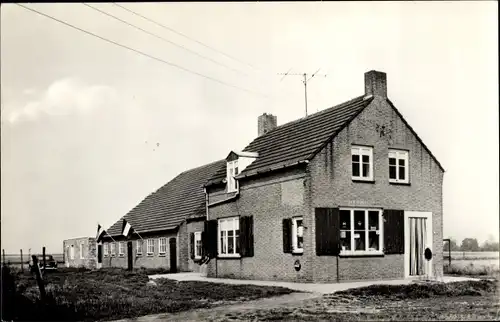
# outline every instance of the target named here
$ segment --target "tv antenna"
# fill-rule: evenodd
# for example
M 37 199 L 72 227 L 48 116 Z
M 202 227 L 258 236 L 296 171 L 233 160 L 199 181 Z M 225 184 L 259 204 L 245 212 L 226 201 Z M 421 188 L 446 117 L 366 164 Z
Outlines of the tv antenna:
M 318 77 L 320 76 L 325 77 L 328 75 L 324 74 L 319 74 L 317 73 L 321 70 L 319 69 L 315 72 L 311 74 L 305 73 L 290 73 L 292 69 L 291 67 L 286 73 L 279 73 L 276 75 L 283 75 L 283 76 L 280 81 L 281 82 L 285 77 L 289 75 L 292 76 L 302 76 L 303 78 L 304 89 L 305 97 L 305 112 L 307 117 L 307 85 L 310 80 L 314 77 Z

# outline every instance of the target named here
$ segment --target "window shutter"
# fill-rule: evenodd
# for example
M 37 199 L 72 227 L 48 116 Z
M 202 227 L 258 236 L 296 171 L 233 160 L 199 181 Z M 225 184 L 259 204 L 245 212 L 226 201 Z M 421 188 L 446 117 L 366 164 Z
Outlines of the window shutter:
M 191 259 L 194 259 L 195 255 L 195 247 L 194 242 L 195 242 L 194 238 L 194 234 L 192 231 L 190 234 L 190 255 Z
M 384 226 L 384 254 L 404 254 L 404 210 L 394 210 L 386 209 L 383 214 Z
M 327 255 L 338 255 L 340 250 L 339 243 L 339 208 L 315 208 L 316 236 L 316 253 L 318 256 Z
M 290 218 L 285 218 L 287 219 L 283 219 L 283 252 L 286 253 L 291 253 L 292 251 L 291 239 L 292 235 L 292 222 Z
M 217 231 L 218 224 L 217 220 L 211 220 L 206 222 L 206 242 L 207 248 L 206 246 L 207 255 L 211 258 L 213 258 L 217 256 L 217 244 L 218 240 Z
M 247 216 L 243 217 L 240 217 L 240 237 L 239 235 L 240 253 L 241 257 L 253 257 L 253 216 Z
M 207 232 L 203 231 L 201 233 L 201 241 L 202 245 L 201 252 L 202 259 L 207 254 L 206 247 L 207 246 L 205 246 L 207 242 L 206 239 L 206 233 Z

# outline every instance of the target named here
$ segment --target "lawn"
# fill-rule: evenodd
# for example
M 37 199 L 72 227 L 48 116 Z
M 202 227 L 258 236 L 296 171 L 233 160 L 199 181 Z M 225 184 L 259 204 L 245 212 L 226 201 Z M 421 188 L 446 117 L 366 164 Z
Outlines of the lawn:
M 242 301 L 291 293 L 291 290 L 279 287 L 266 287 L 250 285 L 230 285 L 202 282 L 179 282 L 167 279 L 159 279 L 149 283 L 148 272 L 144 270 L 130 272 L 120 269 L 103 269 L 96 271 L 62 269 L 57 272 L 46 273 L 44 277 L 48 297 L 47 303 L 43 304 L 39 302 L 40 294 L 35 279 L 28 273 L 22 273 L 18 271 L 10 275 L 2 274 L 2 286 L 7 289 L 10 281 L 16 285 L 17 294 L 10 293 L 10 302 L 3 303 L 3 319 L 28 320 L 66 321 L 85 320 L 89 321 L 122 319 L 157 313 L 170 313 L 188 310 L 196 308 L 203 308 Z M 8 281 L 8 276 L 13 276 L 12 280 Z
M 225 314 L 211 319 L 218 321 L 245 320 L 286 320 L 315 321 L 319 320 L 342 321 L 377 320 L 394 321 L 417 320 L 498 320 L 500 307 L 498 297 L 497 281 L 482 280 L 478 281 L 458 282 L 447 284 L 421 284 L 399 285 L 377 285 L 339 292 L 303 302 L 299 305 L 252 310 L 242 312 Z

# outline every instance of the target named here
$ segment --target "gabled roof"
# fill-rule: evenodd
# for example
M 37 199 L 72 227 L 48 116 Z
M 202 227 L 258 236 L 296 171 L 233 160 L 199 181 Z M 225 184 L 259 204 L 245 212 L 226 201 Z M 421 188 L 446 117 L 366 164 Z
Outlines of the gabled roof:
M 156 231 L 174 229 L 184 220 L 189 218 L 206 216 L 206 205 L 205 194 L 203 188 L 204 183 L 218 170 L 222 168 L 226 170 L 226 164 L 225 160 L 220 160 L 215 162 L 183 172 L 153 193 L 148 196 L 129 212 L 108 229 L 107 233 L 112 236 L 121 235 L 122 223 L 124 217 L 137 232 Z
M 301 119 L 284 124 L 275 128 L 251 142 L 243 151 L 246 152 L 257 152 L 259 157 L 238 175 L 239 178 L 290 166 L 310 160 L 320 149 L 364 109 L 374 98 L 363 95 L 333 107 L 324 110 Z M 226 176 L 226 168 L 220 170 L 208 181 L 207 185 L 216 184 L 222 182 Z

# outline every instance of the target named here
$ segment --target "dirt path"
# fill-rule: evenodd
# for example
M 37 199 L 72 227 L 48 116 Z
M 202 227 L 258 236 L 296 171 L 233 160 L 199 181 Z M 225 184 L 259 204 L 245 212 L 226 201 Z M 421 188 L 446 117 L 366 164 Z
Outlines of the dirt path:
M 262 309 L 285 308 L 291 306 L 296 307 L 298 303 L 307 300 L 318 298 L 323 295 L 319 293 L 301 293 L 295 292 L 286 295 L 249 301 L 227 305 L 223 305 L 206 309 L 199 309 L 171 314 L 168 313 L 144 316 L 132 319 L 128 319 L 116 321 L 117 322 L 130 322 L 135 321 L 140 322 L 163 321 L 219 321 L 220 319 L 227 320 L 224 316 L 232 312 L 243 313 L 247 311 L 252 311 Z

